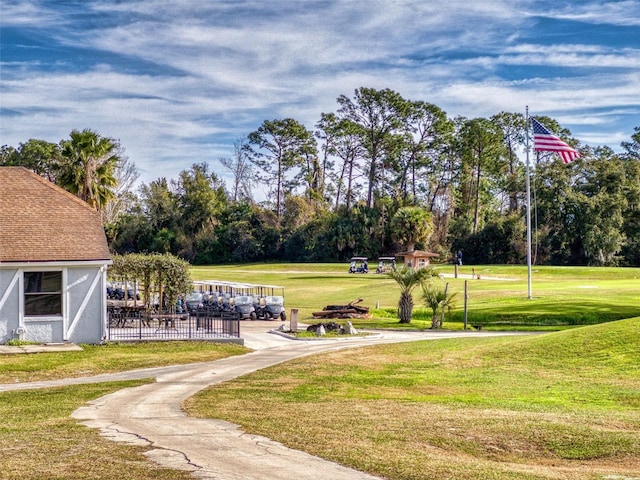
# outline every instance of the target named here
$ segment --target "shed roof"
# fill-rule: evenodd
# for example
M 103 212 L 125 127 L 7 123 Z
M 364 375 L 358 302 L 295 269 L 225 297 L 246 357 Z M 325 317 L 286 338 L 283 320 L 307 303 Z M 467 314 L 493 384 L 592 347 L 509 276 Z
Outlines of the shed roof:
M 105 233 L 101 221 L 100 214 L 79 198 L 23 167 L 0 167 L 0 262 L 88 261 L 111 260 Z
M 409 257 L 426 258 L 430 258 L 439 257 L 439 254 L 434 253 L 426 251 L 418 250 L 413 250 L 411 251 L 401 252 L 396 254 L 396 256 L 401 257 Z

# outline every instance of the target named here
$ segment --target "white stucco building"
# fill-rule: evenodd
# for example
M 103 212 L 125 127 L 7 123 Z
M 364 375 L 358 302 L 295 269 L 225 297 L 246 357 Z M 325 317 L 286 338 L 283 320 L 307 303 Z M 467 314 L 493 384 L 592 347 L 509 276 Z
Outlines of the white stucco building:
M 0 167 L 0 344 L 15 339 L 45 343 L 51 342 L 100 343 L 106 334 L 106 269 L 111 262 L 106 238 L 99 213 L 91 208 L 87 203 L 36 174 L 22 167 Z

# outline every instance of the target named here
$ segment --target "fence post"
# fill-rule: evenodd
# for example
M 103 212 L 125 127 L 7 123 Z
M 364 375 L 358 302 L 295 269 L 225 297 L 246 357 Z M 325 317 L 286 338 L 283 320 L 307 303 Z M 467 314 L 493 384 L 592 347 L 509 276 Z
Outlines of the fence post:
M 298 309 L 291 309 L 290 332 L 297 332 L 298 328 Z

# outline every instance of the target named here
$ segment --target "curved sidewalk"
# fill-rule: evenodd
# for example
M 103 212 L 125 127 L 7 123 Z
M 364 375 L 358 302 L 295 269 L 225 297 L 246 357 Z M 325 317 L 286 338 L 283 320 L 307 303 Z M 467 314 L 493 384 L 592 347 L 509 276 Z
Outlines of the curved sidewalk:
M 90 427 L 100 428 L 103 435 L 111 440 L 149 446 L 148 457 L 164 466 L 192 471 L 196 478 L 224 480 L 308 480 L 323 478 L 338 480 L 357 480 L 378 478 L 284 446 L 267 438 L 245 433 L 237 426 L 224 421 L 192 418 L 185 415 L 181 408 L 182 402 L 207 386 L 227 381 L 262 368 L 303 356 L 332 350 L 378 344 L 468 336 L 483 337 L 504 334 L 453 332 L 389 332 L 374 338 L 355 338 L 346 340 L 292 341 L 272 334 L 255 332 L 246 334 L 247 347 L 259 349 L 251 353 L 211 362 L 153 369 L 92 377 L 96 381 L 106 381 L 110 379 L 143 378 L 156 375 L 158 382 L 116 392 L 93 401 L 75 411 L 73 417 Z M 41 382 L 29 388 L 39 388 L 58 384 L 87 383 L 88 379 L 75 379 L 67 382 Z

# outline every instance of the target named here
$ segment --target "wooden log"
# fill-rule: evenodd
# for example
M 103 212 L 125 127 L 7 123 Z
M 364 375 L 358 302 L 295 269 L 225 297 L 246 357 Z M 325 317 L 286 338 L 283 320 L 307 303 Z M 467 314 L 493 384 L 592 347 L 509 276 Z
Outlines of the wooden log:
M 364 300 L 362 297 L 353 301 L 346 305 L 349 307 L 353 306 L 354 305 L 363 301 Z
M 326 311 L 328 310 L 324 310 L 320 312 L 314 312 L 311 314 L 315 317 L 324 318 L 331 318 L 332 316 L 336 316 L 345 313 L 345 310 L 334 310 Z M 350 312 L 355 313 L 355 310 Z
M 369 307 L 360 306 L 354 305 L 355 306 L 344 305 L 329 305 L 324 307 L 323 311 L 335 311 L 348 310 L 352 310 L 363 313 L 368 313 L 369 311 Z
M 341 310 L 351 308 L 366 308 L 368 311 L 368 307 L 361 307 L 356 305 L 364 300 L 363 298 L 359 298 L 357 299 L 352 301 L 345 305 L 328 305 L 324 307 L 324 310 Z
M 352 306 L 354 307 L 350 307 L 360 313 L 368 313 L 369 311 L 369 307 L 359 306 Z
M 341 310 L 324 310 L 320 312 L 312 312 L 312 316 L 319 318 L 337 318 L 342 315 L 360 315 L 365 314 L 354 309 L 343 309 Z

